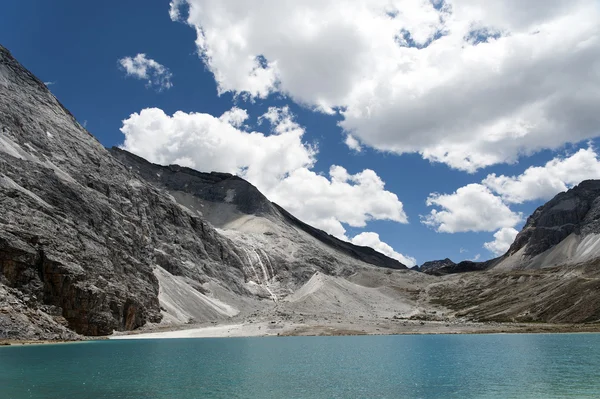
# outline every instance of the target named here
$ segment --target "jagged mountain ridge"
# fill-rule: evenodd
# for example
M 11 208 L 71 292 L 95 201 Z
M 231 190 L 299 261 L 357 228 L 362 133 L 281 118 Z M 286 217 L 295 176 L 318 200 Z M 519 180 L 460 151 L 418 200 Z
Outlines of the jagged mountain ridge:
M 115 330 L 131 330 L 150 322 L 170 321 L 179 324 L 198 317 L 217 320 L 229 317 L 244 309 L 260 307 L 264 301 L 274 295 L 269 285 L 286 293 L 305 282 L 317 271 L 335 275 L 351 274 L 355 267 L 367 265 L 355 254 L 366 253 L 365 258 L 402 269 L 401 263 L 358 247 L 345 252 L 314 239 L 312 235 L 283 231 L 274 232 L 279 235 L 292 234 L 295 242 L 300 248 L 291 260 L 256 247 L 267 234 L 231 229 L 217 229 L 192 207 L 194 201 L 185 207 L 183 192 L 179 201 L 154 182 L 146 181 L 115 158 L 60 104 L 43 83 L 16 61 L 6 48 L 0 47 L 0 210 L 0 338 L 71 338 L 72 330 L 84 335 L 106 335 Z M 259 192 L 250 190 L 247 182 L 229 175 L 209 174 L 186 170 L 189 175 L 243 186 L 250 196 L 234 206 L 240 211 L 253 211 L 252 218 L 259 219 L 282 210 L 265 201 Z M 229 206 L 226 198 L 214 198 Z
M 254 186 L 240 177 L 226 173 L 213 172 L 209 173 L 204 173 L 188 168 L 175 165 L 163 166 L 151 163 L 136 155 L 114 146 L 109 151 L 126 166 L 140 174 L 144 179 L 165 188 L 182 204 L 202 213 L 203 217 L 217 227 L 222 227 L 240 217 L 240 214 L 260 216 L 281 221 L 305 232 L 335 250 L 352 257 L 376 266 L 397 269 L 407 269 L 402 263 L 386 256 L 369 247 L 359 246 L 338 239 L 299 220 L 277 204 L 271 202 Z M 212 208 L 224 204 L 232 204 L 238 212 L 228 212 L 221 206 L 216 210 Z M 199 205 L 183 198 L 182 194 L 189 194 L 202 201 Z
M 586 180 L 565 192 L 559 194 L 545 204 L 539 207 L 527 220 L 525 225 L 507 252 L 493 268 L 499 269 L 531 269 L 555 266 L 565 264 L 574 264 L 595 259 L 600 256 L 600 180 Z
M 485 261 L 480 262 L 478 261 L 466 260 L 456 263 L 446 257 L 445 259 L 425 262 L 422 266 L 414 269 L 424 273 L 437 276 L 442 276 L 450 274 L 464 273 L 468 272 L 488 270 L 493 267 L 499 262 L 499 258 L 495 258 Z
M 464 261 L 456 264 L 449 259 L 425 262 L 418 270 L 433 275 L 442 275 L 493 269 L 499 270 L 534 269 L 573 264 L 594 260 L 600 256 L 600 180 L 585 180 L 573 188 L 558 194 L 549 201 L 535 210 L 504 255 L 484 262 Z

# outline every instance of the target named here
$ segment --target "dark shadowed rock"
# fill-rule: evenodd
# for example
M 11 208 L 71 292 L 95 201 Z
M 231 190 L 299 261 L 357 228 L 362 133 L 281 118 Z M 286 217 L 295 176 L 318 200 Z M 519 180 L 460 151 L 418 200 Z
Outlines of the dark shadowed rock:
M 434 274 L 436 270 L 456 265 L 453 261 L 448 258 L 442 260 L 438 260 L 430 261 L 424 263 L 416 269 L 422 272 L 430 274 Z
M 561 193 L 535 211 L 528 219 L 525 225 L 506 254 L 510 256 L 525 247 L 524 255 L 530 257 L 538 255 L 556 245 L 573 233 L 580 235 L 596 234 L 600 233 L 600 180 L 586 180 L 566 192 Z
M 447 258 L 443 260 L 425 262 L 424 264 L 420 266 L 419 271 L 429 274 L 440 276 L 444 275 L 486 270 L 492 267 L 497 263 L 498 259 L 493 259 L 483 262 L 469 261 L 469 260 L 456 263 Z

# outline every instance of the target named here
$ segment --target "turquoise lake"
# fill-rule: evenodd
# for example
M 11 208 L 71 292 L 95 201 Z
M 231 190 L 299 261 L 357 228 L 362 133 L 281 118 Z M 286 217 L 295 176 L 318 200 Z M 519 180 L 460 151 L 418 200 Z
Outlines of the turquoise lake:
M 416 398 L 424 399 L 441 398 L 503 398 L 600 398 L 600 334 L 519 334 L 515 335 L 444 335 L 325 337 L 289 337 L 102 341 L 68 344 L 10 347 L 0 348 L 0 399 L 40 398 L 173 399 L 208 398 Z

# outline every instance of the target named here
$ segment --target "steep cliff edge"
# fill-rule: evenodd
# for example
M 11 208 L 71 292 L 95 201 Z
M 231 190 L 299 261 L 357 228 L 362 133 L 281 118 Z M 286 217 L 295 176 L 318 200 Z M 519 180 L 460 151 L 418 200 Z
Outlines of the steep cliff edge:
M 600 180 L 587 180 L 567 191 L 559 194 L 535 211 L 528 219 L 525 225 L 507 252 L 495 267 L 497 269 L 532 269 L 567 264 L 574 264 L 592 260 L 600 256 Z
M 84 335 L 104 335 L 116 330 L 130 330 L 150 322 L 159 322 L 162 316 L 158 298 L 159 286 L 155 271 L 156 266 L 163 266 L 174 274 L 191 277 L 200 285 L 214 279 L 237 294 L 249 294 L 243 284 L 243 262 L 240 251 L 227 239 L 219 235 L 210 224 L 131 172 L 109 154 L 50 93 L 44 84 L 17 62 L 4 47 L 0 47 L 0 199 L 0 283 L 10 290 L 14 300 L 2 298 L 0 312 L 2 334 L 7 337 L 24 333 L 16 324 L 13 303 L 25 301 L 32 310 L 45 312 L 53 317 L 29 321 L 33 325 L 44 323 L 42 337 L 51 337 L 64 333 L 63 324 Z
M 0 46 L 0 338 L 70 339 L 75 336 L 72 331 L 85 335 L 105 335 L 117 331 L 132 330 L 149 323 L 184 323 L 196 321 L 225 320 L 240 313 L 262 308 L 304 284 L 316 271 L 338 276 L 351 275 L 357 267 L 368 266 L 362 260 L 387 267 L 404 268 L 401 264 L 369 249 L 342 243 L 337 246 L 314 237 L 284 221 L 283 212 L 246 181 L 230 175 L 217 173 L 205 174 L 177 166 L 163 167 L 160 179 L 115 158 L 60 104 L 43 83 L 16 61 L 6 49 Z M 151 165 L 140 158 L 136 161 L 143 165 Z

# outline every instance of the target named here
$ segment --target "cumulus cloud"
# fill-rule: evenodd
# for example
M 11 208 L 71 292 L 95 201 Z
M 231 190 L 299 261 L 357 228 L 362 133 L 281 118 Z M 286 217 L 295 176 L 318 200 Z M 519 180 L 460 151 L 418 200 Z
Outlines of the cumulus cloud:
M 600 178 L 600 161 L 594 148 L 590 147 L 586 149 L 581 149 L 569 157 L 556 157 L 543 166 L 531 166 L 520 175 L 510 177 L 502 175 L 490 174 L 482 183 L 502 197 L 505 202 L 512 203 L 521 203 L 541 199 L 548 200 L 558 193 L 566 190 L 584 180 Z
M 345 140 L 345 144 L 346 144 L 348 148 L 356 152 L 361 152 L 362 148 L 358 140 L 351 135 L 347 135 Z
M 408 257 L 401 254 L 397 252 L 389 245 L 381 240 L 378 234 L 373 232 L 363 232 L 363 233 L 356 235 L 351 241 L 353 244 L 361 246 L 366 246 L 370 247 L 383 254 L 389 257 L 397 260 L 409 267 L 417 266 L 416 259 L 412 257 Z
M 509 226 L 514 226 L 522 220 L 522 214 L 514 212 L 503 202 L 501 198 L 495 195 L 486 187 L 480 184 L 470 184 L 460 188 L 451 194 L 441 194 L 435 193 L 430 195 L 427 200 L 427 205 L 442 208 L 432 210 L 429 214 L 421 217 L 421 222 L 439 232 L 447 233 L 487 231 L 492 231 Z
M 301 219 L 340 238 L 345 239 L 345 230 L 342 223 L 355 227 L 365 227 L 369 220 L 390 220 L 402 223 L 407 223 L 408 219 L 396 194 L 385 190 L 384 183 L 374 171 L 367 169 L 355 174 L 348 173 L 346 169 L 340 166 L 333 165 L 329 171 L 329 177 L 322 176 L 306 168 L 300 168 L 292 172 L 285 178 L 279 181 L 275 187 L 265 190 L 269 197 Z
M 178 164 L 204 171 L 213 170 L 234 173 L 247 179 L 266 195 L 301 219 L 342 239 L 346 239 L 344 224 L 356 227 L 365 227 L 369 220 L 390 220 L 407 224 L 407 219 L 402 203 L 394 193 L 385 190 L 385 184 L 375 172 L 368 169 L 352 174 L 340 166 L 332 165 L 327 176 L 321 175 L 312 170 L 316 159 L 317 147 L 303 142 L 304 129 L 295 122 L 287 107 L 281 108 L 272 107 L 259 119 L 271 126 L 268 134 L 242 129 L 249 115 L 245 110 L 233 108 L 217 118 L 207 114 L 178 112 L 170 116 L 159 109 L 151 108 L 133 114 L 123 122 L 121 130 L 125 136 L 123 148 L 158 164 Z
M 500 229 L 505 243 L 508 238 L 508 232 L 513 232 L 513 227 L 522 220 L 522 215 L 511 211 L 509 205 L 538 200 L 548 200 L 557 194 L 570 188 L 584 180 L 600 178 L 600 160 L 595 149 L 591 147 L 579 150 L 569 156 L 557 156 L 542 166 L 530 166 L 521 175 L 510 176 L 490 174 L 479 184 L 475 183 L 459 188 L 454 194 L 431 194 L 427 201 L 427 205 L 441 207 L 442 211 L 434 209 L 429 214 L 421 218 L 421 222 L 441 232 L 482 231 L 492 231 Z M 486 243 L 486 248 L 494 252 L 493 248 L 504 248 L 497 245 L 498 236 L 495 242 Z
M 303 168 L 311 168 L 315 161 L 316 148 L 303 142 L 304 130 L 291 119 L 288 109 L 271 109 L 268 114 L 275 118 L 272 135 L 258 132 L 248 132 L 240 128 L 248 116 L 246 111 L 235 107 L 218 118 L 208 114 L 177 112 L 171 116 L 156 108 L 149 108 L 133 114 L 123 122 L 121 130 L 125 137 L 124 148 L 153 162 L 161 164 L 175 163 L 203 171 L 219 171 L 237 174 L 246 178 L 262 190 L 268 192 L 293 171 Z
M 596 105 L 600 100 L 600 68 L 592 67 L 600 62 L 600 39 L 597 28 L 600 12 L 596 0 L 509 1 L 454 0 L 436 1 L 414 0 L 329 0 L 319 1 L 267 0 L 256 3 L 239 0 L 172 0 L 170 14 L 173 20 L 183 20 L 197 31 L 196 43 L 203 61 L 214 75 L 220 91 L 263 98 L 274 92 L 284 93 L 299 103 L 326 112 L 339 112 L 342 116 L 341 126 L 363 145 L 396 153 L 418 152 L 426 159 L 470 172 L 496 163 L 513 162 L 521 155 L 596 136 L 600 118 Z
M 508 227 L 509 228 L 503 228 L 498 231 L 494 234 L 494 241 L 484 243 L 484 247 L 490 251 L 494 254 L 498 256 L 503 255 L 507 251 L 514 241 L 518 233 L 516 229 Z
M 159 91 L 171 88 L 173 83 L 171 81 L 172 75 L 169 69 L 152 59 L 147 58 L 146 54 L 140 53 L 133 57 L 125 57 L 118 60 L 118 63 L 128 76 L 147 81 L 147 87 L 152 87 Z

